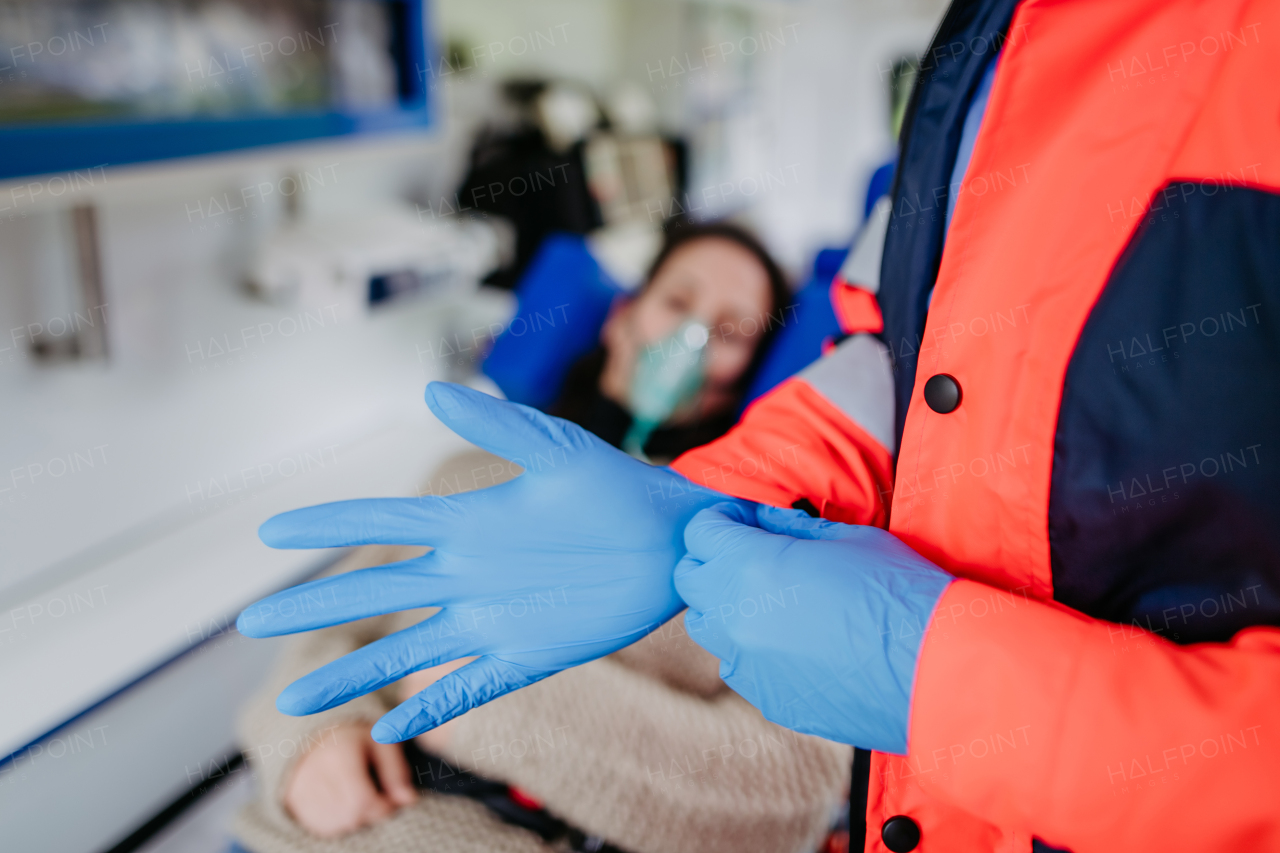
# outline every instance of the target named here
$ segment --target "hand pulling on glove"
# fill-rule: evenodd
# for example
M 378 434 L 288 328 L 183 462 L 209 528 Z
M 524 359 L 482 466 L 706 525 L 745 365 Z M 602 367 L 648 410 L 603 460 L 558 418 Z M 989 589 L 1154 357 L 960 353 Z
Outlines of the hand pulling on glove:
M 813 519 L 801 511 L 727 502 L 699 512 L 684 530 L 687 553 L 675 569 L 675 587 L 689 607 L 685 621 L 691 637 L 721 660 L 720 677 L 772 721 L 793 730 L 883 752 L 906 753 L 911 698 L 918 654 L 936 603 L 953 578 L 882 529 Z

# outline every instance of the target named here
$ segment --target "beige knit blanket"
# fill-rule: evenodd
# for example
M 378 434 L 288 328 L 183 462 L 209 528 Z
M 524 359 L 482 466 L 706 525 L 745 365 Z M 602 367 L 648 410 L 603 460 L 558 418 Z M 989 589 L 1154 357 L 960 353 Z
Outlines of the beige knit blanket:
M 718 661 L 688 638 L 681 615 L 641 642 L 603 659 L 569 670 L 472 711 L 457 721 L 447 760 L 480 776 L 514 785 L 542 800 L 549 812 L 632 853 L 798 853 L 814 849 L 848 790 L 851 748 L 788 731 L 770 723 L 718 679 Z M 292 820 L 282 804 L 285 783 L 298 756 L 335 724 L 355 720 L 374 722 L 396 701 L 393 686 L 318 715 L 293 719 L 274 709 L 275 696 L 291 681 L 367 643 L 426 618 L 433 610 L 420 610 L 375 618 L 291 637 L 271 678 L 241 714 L 241 743 L 257 775 L 258 797 L 238 815 L 233 832 L 254 853 L 549 853 L 553 849 L 533 833 L 504 824 L 479 804 L 461 797 L 429 793 L 381 823 L 337 840 L 314 839 Z M 487 472 L 497 458 L 475 450 L 449 460 L 430 481 L 494 483 Z M 336 573 L 414 557 L 424 549 L 372 546 L 356 550 L 331 570 Z

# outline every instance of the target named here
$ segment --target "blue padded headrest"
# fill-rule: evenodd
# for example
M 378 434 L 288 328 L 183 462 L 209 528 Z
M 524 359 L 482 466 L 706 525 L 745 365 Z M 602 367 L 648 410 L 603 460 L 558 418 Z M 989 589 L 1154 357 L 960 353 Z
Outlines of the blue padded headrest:
M 614 300 L 624 292 L 602 269 L 589 251 L 582 235 L 554 234 L 544 240 L 517 285 L 518 311 L 506 330 L 497 338 L 482 371 L 497 384 L 509 400 L 544 409 L 555 402 L 571 366 L 596 346 L 603 323 Z
M 850 251 L 849 247 L 820 249 L 815 259 L 811 276 L 795 296 L 794 310 L 788 309 L 785 325 L 780 329 L 746 395 L 744 406 L 818 359 L 826 341 L 838 339 L 842 332 L 830 298 L 831 284 Z M 870 179 L 863 204 L 863 223 L 880 198 L 889 191 L 893 180 L 897 156 L 875 169 Z
M 869 183 L 864 200 L 864 206 L 863 219 L 868 218 L 878 199 L 890 191 L 896 166 L 896 153 L 895 156 L 874 171 Z
M 784 323 L 778 330 L 765 357 L 744 398 L 742 408 L 821 357 L 824 342 L 840 334 L 840 327 L 830 299 L 831 282 L 843 263 L 849 249 L 822 249 L 816 257 L 813 272 L 784 313 Z

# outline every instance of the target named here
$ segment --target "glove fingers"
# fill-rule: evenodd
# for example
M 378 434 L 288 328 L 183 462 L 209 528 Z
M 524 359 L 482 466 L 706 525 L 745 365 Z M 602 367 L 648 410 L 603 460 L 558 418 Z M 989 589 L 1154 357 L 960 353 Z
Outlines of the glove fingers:
M 530 685 L 552 674 L 551 670 L 537 670 L 515 665 L 486 654 L 477 660 L 447 675 L 383 716 L 372 729 L 373 740 L 383 743 L 393 743 L 409 739 L 511 691 Z
M 856 534 L 857 526 L 811 517 L 803 510 L 785 509 L 761 505 L 757 512 L 757 522 L 762 529 L 774 534 L 791 536 L 795 538 L 813 540 L 830 540 L 846 538 Z
M 713 561 L 711 566 L 690 554 L 686 554 L 677 564 L 673 573 L 673 580 L 677 593 L 689 608 L 691 614 L 695 611 L 717 611 L 720 605 L 733 598 L 736 578 L 735 574 L 725 570 L 725 561 Z M 690 624 L 691 616 L 686 616 L 686 625 Z
M 733 653 L 733 646 L 729 639 L 716 610 L 709 611 L 701 611 L 691 608 L 686 611 L 685 618 L 686 631 L 691 639 L 708 652 L 723 662 L 729 659 Z
M 455 433 L 483 449 L 518 464 L 528 471 L 564 463 L 566 459 L 589 435 L 575 425 L 546 415 L 530 407 L 498 399 L 478 391 L 454 383 L 432 382 L 426 387 L 426 402 L 436 416 Z
M 290 684 L 277 698 L 276 706 L 282 713 L 299 716 L 325 711 L 393 683 L 416 671 L 480 652 L 483 639 L 479 632 L 466 630 L 465 620 L 450 613 L 446 608 L 421 623 L 386 636 L 318 669 Z
M 450 604 L 457 592 L 458 579 L 442 574 L 433 576 L 431 570 L 439 558 L 436 551 L 415 559 L 326 577 L 284 590 L 248 606 L 237 619 L 237 631 L 246 636 L 256 638 L 277 636 L 312 630 L 388 613 L 428 606 Z
M 259 538 L 270 547 L 288 549 L 343 547 L 372 544 L 444 546 L 450 533 L 460 530 L 467 516 L 465 496 L 453 497 L 428 496 L 417 498 L 382 498 L 341 501 L 297 509 L 271 517 L 259 528 Z
M 684 537 L 687 552 L 697 559 L 705 562 L 723 554 L 730 549 L 744 546 L 753 548 L 762 546 L 774 539 L 773 535 L 755 527 L 756 517 L 753 505 L 725 501 L 697 512 L 685 528 Z

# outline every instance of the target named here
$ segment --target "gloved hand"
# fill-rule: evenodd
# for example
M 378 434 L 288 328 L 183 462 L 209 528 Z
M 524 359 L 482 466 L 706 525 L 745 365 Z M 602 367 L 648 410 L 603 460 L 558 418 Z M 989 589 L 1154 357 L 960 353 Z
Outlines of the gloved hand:
M 425 396 L 434 414 L 463 438 L 522 467 L 525 473 L 502 485 L 454 496 L 344 501 L 296 510 L 269 519 L 259 531 L 264 543 L 276 548 L 313 548 L 372 544 L 431 545 L 435 549 L 421 558 L 317 580 L 273 595 L 244 610 L 236 626 L 249 637 L 266 637 L 311 630 L 379 614 L 437 605 L 444 610 L 416 626 L 378 640 L 298 680 L 279 695 L 276 707 L 290 715 L 315 714 L 387 685 L 417 670 L 468 656 L 481 656 L 389 712 L 372 729 L 374 739 L 384 743 L 405 740 L 505 693 L 629 645 L 674 616 L 683 606 L 672 584 L 672 570 L 683 553 L 683 528 L 699 509 L 727 499 L 672 472 L 633 459 L 575 424 L 456 385 L 432 382 Z
M 722 504 L 697 513 L 684 532 L 688 552 L 675 569 L 675 586 L 689 607 L 685 622 L 692 638 L 721 660 L 720 674 L 729 686 L 763 712 L 767 719 L 793 730 L 883 752 L 906 753 L 908 723 L 918 652 L 936 603 L 953 578 L 882 529 L 810 518 L 802 511 L 741 504 Z

